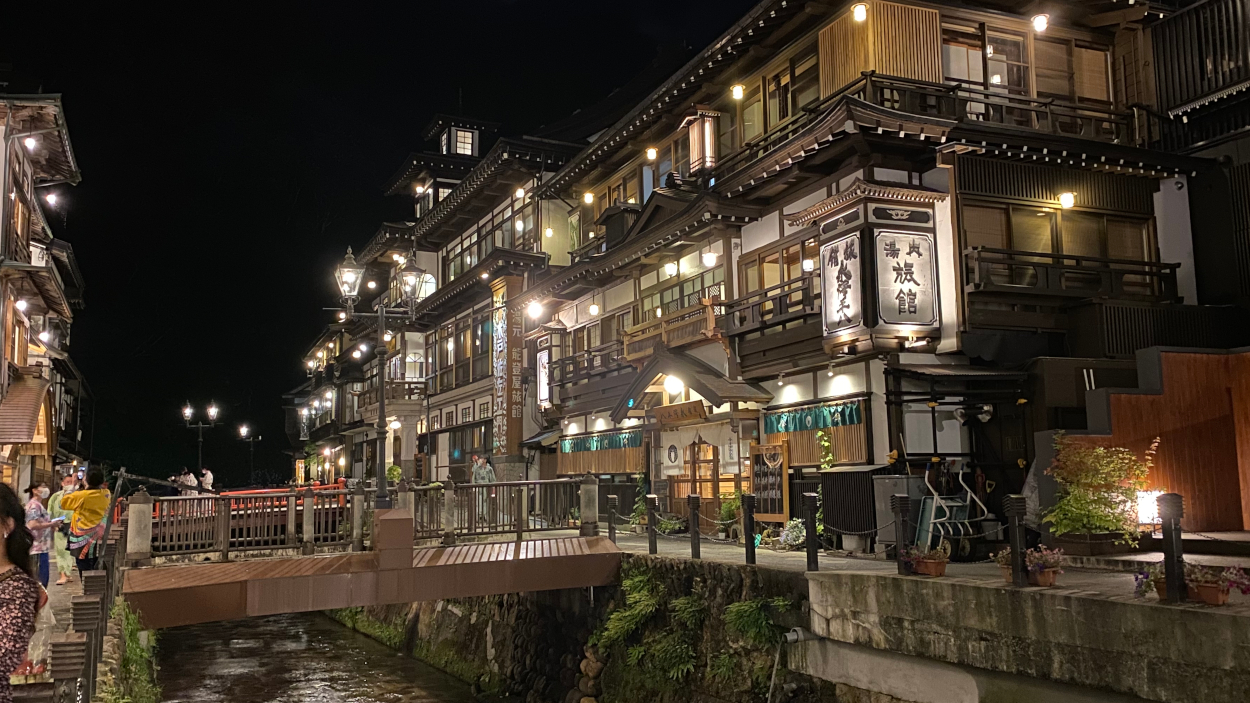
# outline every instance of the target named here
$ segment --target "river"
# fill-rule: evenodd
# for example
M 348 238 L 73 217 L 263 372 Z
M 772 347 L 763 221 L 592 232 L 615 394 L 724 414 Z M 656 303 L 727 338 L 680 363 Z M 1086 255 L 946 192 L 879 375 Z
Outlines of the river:
M 165 703 L 259 703 L 282 702 L 369 703 L 469 703 L 476 700 L 465 683 L 411 658 L 402 655 L 319 614 L 297 614 L 176 628 L 160 632 L 158 654 L 160 682 Z

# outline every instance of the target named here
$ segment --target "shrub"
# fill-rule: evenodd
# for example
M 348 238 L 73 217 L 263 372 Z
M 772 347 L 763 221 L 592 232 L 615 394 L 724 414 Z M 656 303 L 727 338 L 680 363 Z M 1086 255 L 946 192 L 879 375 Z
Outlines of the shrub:
M 1052 524 L 1055 534 L 1114 533 L 1121 535 L 1117 542 L 1135 545 L 1138 519 L 1136 506 L 1137 492 L 1145 490 L 1159 442 L 1158 437 L 1153 441 L 1143 460 L 1130 450 L 1120 447 L 1092 447 L 1075 441 L 1057 432 L 1054 442 L 1057 457 L 1046 471 L 1060 485 L 1060 499 L 1043 517 L 1043 521 Z

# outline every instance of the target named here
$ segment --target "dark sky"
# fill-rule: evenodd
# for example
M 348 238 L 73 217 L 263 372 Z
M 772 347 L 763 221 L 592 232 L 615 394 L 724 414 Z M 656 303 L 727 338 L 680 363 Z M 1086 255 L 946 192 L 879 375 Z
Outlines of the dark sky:
M 196 463 L 194 433 L 183 426 L 178 412 L 187 399 L 201 408 L 216 399 L 225 423 L 206 433 L 205 462 L 227 486 L 247 481 L 247 446 L 237 440 L 236 425 L 248 422 L 265 438 L 257 447 L 256 468 L 287 472 L 280 394 L 304 381 L 299 356 L 331 315 L 320 310 L 335 303 L 331 272 L 347 245 L 361 248 L 382 220 L 410 217 L 410 203 L 381 195 L 382 185 L 409 152 L 423 148 L 419 133 L 434 112 L 462 113 L 504 123 L 503 134 L 519 134 L 593 104 L 642 70 L 662 43 L 704 48 L 754 4 L 751 0 L 637 0 L 623 4 L 576 0 L 426 2 L 380 3 L 306 3 L 281 9 L 262 2 L 234 6 L 157 4 L 146 10 L 116 4 L 39 3 L 7 8 L 0 62 L 11 64 L 9 92 L 61 92 L 83 181 L 57 189 L 64 215 L 50 214 L 57 236 L 72 242 L 87 281 L 86 308 L 75 317 L 70 350 L 97 395 L 95 455 L 157 477 Z

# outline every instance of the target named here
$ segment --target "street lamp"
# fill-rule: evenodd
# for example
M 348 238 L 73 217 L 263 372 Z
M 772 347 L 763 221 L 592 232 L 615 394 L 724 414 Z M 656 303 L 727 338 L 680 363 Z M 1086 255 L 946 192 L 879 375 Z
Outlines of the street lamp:
M 255 443 L 261 440 L 261 436 L 252 435 L 249 426 L 245 424 L 239 426 L 238 431 L 240 441 L 248 442 L 249 448 L 249 469 L 252 482 L 255 483 L 254 462 L 254 449 Z
M 195 413 L 194 409 L 188 401 L 182 410 L 182 414 L 187 428 L 197 430 L 198 438 L 198 469 L 203 470 L 203 430 L 207 428 L 215 427 L 220 409 L 211 401 L 206 410 L 206 415 L 209 422 L 198 421 L 193 424 L 192 421 Z
M 377 440 L 375 479 L 376 488 L 375 509 L 390 509 L 392 504 L 387 488 L 385 450 L 388 431 L 385 406 L 386 399 L 387 347 L 386 331 L 388 318 L 399 321 L 411 321 L 419 293 L 419 284 L 425 275 L 425 271 L 415 265 L 415 252 L 409 257 L 395 257 L 402 267 L 399 273 L 403 286 L 403 301 L 399 307 L 388 308 L 382 299 L 377 300 L 377 339 L 375 349 L 378 361 L 378 418 L 375 425 Z M 349 318 L 354 316 L 354 306 L 359 300 L 357 293 L 364 269 L 355 262 L 350 250 L 343 262 L 335 271 L 335 278 L 340 290 L 342 302 L 347 308 L 345 316 Z

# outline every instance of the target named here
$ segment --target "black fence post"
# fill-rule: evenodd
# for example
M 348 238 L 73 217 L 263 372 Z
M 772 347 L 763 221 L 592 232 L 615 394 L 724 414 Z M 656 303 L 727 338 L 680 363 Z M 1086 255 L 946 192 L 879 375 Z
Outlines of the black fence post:
M 689 515 L 689 519 L 688 528 L 691 546 L 691 559 L 701 559 L 700 546 L 700 532 L 699 528 L 700 512 L 700 497 L 697 493 L 688 495 Z
M 1017 587 L 1028 587 L 1028 577 L 1025 562 L 1025 535 L 1023 521 L 1026 511 L 1026 500 L 1023 495 L 1013 494 L 1005 497 L 1003 502 L 1004 510 L 1009 519 L 1009 540 L 1011 555 L 1012 583 Z
M 743 516 L 743 528 L 745 540 L 745 563 L 752 565 L 756 564 L 755 519 L 756 495 L 751 493 L 742 494 L 741 501 Z
M 653 494 L 649 494 L 645 497 L 648 540 L 648 554 L 653 555 L 658 554 L 657 537 L 658 524 L 657 524 L 658 496 Z
M 905 554 L 911 543 L 911 532 L 909 528 L 910 510 L 910 497 L 906 494 L 893 494 L 890 500 L 891 508 L 894 515 L 895 543 L 895 550 L 897 573 L 901 575 L 911 575 L 913 571 L 911 562 L 904 558 Z
M 1183 496 L 1175 493 L 1167 493 L 1159 496 L 1157 500 L 1158 511 L 1162 522 L 1163 547 L 1164 557 L 1163 562 L 1166 585 L 1166 602 L 1174 604 L 1187 600 L 1187 591 L 1184 574 L 1184 560 L 1182 540 L 1182 532 L 1179 522 L 1183 515 Z
M 818 493 L 804 493 L 802 496 L 804 511 L 806 545 L 807 571 L 819 571 L 818 557 L 819 553 L 819 537 L 817 531 L 816 515 L 818 510 Z
M 618 495 L 607 495 L 608 526 L 608 535 L 611 542 L 616 543 L 616 521 L 619 499 Z

